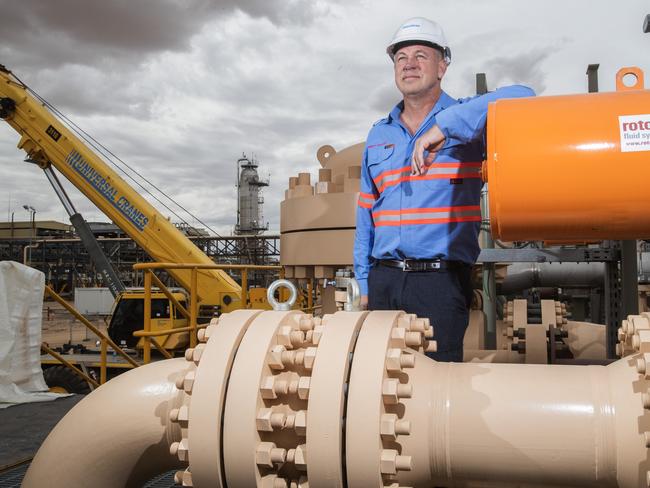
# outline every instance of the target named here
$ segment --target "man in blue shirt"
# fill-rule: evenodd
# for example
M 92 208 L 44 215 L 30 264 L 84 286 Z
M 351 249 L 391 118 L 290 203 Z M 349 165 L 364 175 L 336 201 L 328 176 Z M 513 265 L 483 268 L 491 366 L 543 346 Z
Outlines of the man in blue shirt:
M 368 135 L 363 160 L 354 252 L 355 274 L 360 286 L 363 304 L 372 310 L 403 310 L 430 319 L 439 350 L 430 356 L 441 361 L 462 361 L 462 344 L 472 298 L 471 267 L 479 255 L 478 234 L 481 220 L 480 195 L 482 184 L 480 171 L 485 151 L 484 137 L 488 102 L 500 99 L 535 95 L 530 89 L 522 86 L 505 87 L 482 96 L 457 100 L 442 92 L 441 83 L 451 59 L 451 53 L 439 24 L 423 18 L 414 18 L 406 21 L 397 31 L 387 50 L 394 63 L 395 82 L 404 99 L 386 117 L 376 122 Z

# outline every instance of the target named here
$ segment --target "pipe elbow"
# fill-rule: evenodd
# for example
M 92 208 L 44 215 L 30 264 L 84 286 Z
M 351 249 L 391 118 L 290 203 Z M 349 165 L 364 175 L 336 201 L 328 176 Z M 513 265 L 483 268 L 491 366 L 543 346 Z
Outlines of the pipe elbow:
M 180 358 L 157 362 L 128 371 L 95 390 L 68 412 L 47 437 L 34 459 L 23 481 L 22 488 L 35 488 L 44 486 L 63 487 L 67 486 L 105 488 L 118 486 L 139 487 L 156 475 L 180 466 L 177 458 L 169 454 L 169 445 L 180 438 L 180 427 L 169 422 L 169 411 L 182 403 L 182 397 L 174 382 L 188 369 L 187 361 Z

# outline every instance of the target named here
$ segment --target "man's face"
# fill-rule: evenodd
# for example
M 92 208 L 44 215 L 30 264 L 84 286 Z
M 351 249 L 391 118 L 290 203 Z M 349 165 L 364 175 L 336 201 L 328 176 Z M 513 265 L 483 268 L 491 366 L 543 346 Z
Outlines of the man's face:
M 429 46 L 419 45 L 411 45 L 402 48 L 397 51 L 394 56 L 394 69 L 396 86 L 404 96 L 424 94 L 438 88 L 441 80 L 445 73 L 447 65 L 444 61 L 441 52 Z

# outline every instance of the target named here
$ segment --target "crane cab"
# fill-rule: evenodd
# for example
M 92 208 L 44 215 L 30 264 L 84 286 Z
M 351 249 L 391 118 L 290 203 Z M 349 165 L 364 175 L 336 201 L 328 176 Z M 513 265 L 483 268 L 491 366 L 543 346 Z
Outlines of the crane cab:
M 116 297 L 108 329 L 108 333 L 111 339 L 119 345 L 124 345 L 130 348 L 142 349 L 144 340 L 133 336 L 133 332 L 144 329 L 144 289 L 129 289 Z M 151 331 L 160 331 L 189 326 L 188 321 L 174 305 L 172 301 L 163 293 L 159 291 L 152 290 L 151 297 Z M 151 338 L 167 350 L 183 349 L 189 344 L 189 334 L 184 332 Z M 183 290 L 173 290 L 172 295 L 183 307 L 187 307 L 189 296 Z

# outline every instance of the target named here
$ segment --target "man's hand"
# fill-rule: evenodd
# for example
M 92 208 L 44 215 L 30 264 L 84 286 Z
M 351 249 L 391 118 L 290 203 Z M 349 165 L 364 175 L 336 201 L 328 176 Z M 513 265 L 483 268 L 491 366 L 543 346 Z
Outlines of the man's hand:
M 368 296 L 366 295 L 362 295 L 360 301 L 360 306 L 362 310 L 367 310 L 368 306 Z
M 422 175 L 426 174 L 428 167 L 434 160 L 439 150 L 443 147 L 446 138 L 438 126 L 434 125 L 417 140 L 412 154 L 411 169 L 411 175 Z M 429 151 L 428 157 L 424 158 L 424 152 Z

